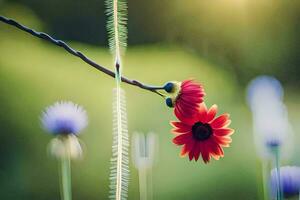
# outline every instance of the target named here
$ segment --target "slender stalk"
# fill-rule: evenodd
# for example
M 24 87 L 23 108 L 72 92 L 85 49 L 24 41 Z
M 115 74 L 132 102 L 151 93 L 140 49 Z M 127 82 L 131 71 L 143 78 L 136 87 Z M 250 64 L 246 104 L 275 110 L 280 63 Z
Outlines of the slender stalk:
M 122 194 L 122 181 L 123 175 L 122 171 L 123 151 L 123 143 L 122 134 L 123 130 L 122 125 L 121 104 L 121 83 L 121 64 L 120 49 L 119 45 L 118 26 L 118 0 L 113 0 L 113 8 L 114 12 L 113 12 L 115 32 L 115 72 L 115 76 L 117 92 L 117 101 L 116 99 L 117 107 L 117 114 L 118 112 L 117 121 L 118 136 L 117 159 L 117 169 L 116 190 L 116 200 L 121 200 Z
M 268 173 L 269 175 L 268 162 L 266 161 L 262 161 L 262 172 L 263 188 L 263 192 L 264 200 L 269 200 L 269 196 L 268 183 L 268 176 L 269 178 Z
M 117 109 L 118 113 L 117 120 L 118 138 L 117 161 L 117 170 L 116 189 L 116 200 L 121 200 L 122 190 L 122 179 L 123 175 L 122 170 L 123 152 L 123 148 L 122 131 L 121 107 L 121 103 L 120 90 L 121 90 L 119 82 L 117 80 Z
M 147 175 L 148 179 L 147 182 L 148 184 L 147 183 L 148 187 L 148 200 L 152 200 L 153 198 L 153 187 L 152 172 L 152 165 L 148 170 L 148 177 Z
M 139 177 L 139 186 L 140 200 L 152 200 L 153 198 L 153 194 L 152 173 L 152 169 L 154 162 L 155 149 L 157 148 L 156 138 L 154 134 L 152 133 L 147 134 L 147 135 L 135 133 L 133 137 L 133 151 L 134 163 L 137 169 L 138 169 Z
M 152 167 L 146 168 L 148 167 L 141 167 L 138 169 L 139 175 L 139 186 L 140 196 L 140 200 L 151 200 L 153 199 L 153 195 L 152 174 Z
M 277 146 L 275 147 L 273 147 L 274 161 L 274 165 L 276 172 L 276 187 L 277 185 L 276 192 L 276 199 L 278 200 L 282 200 L 283 198 L 281 183 L 280 172 L 280 156 L 279 147 Z
M 12 19 L 4 17 L 5 16 L 0 16 L 0 21 L 7 24 L 15 27 L 20 30 L 28 33 L 35 37 L 45 40 L 49 42 L 66 50 L 70 54 L 79 58 L 86 63 L 98 70 L 114 78 L 115 78 L 115 72 L 112 71 L 105 67 L 98 64 L 83 54 L 83 53 L 72 48 L 66 43 L 64 41 L 55 39 L 49 35 L 45 33 L 41 32 L 38 32 L 32 29 L 27 27 Z M 139 81 L 121 76 L 121 81 L 126 83 L 140 88 L 146 90 L 153 92 L 161 96 L 164 96 L 157 91 L 159 89 L 163 89 L 163 87 L 159 86 L 159 87 L 147 85 Z
M 147 200 L 148 195 L 146 194 L 148 194 L 147 189 L 147 169 L 144 167 L 140 167 L 138 171 L 139 175 L 139 188 L 140 196 L 140 200 Z
M 120 39 L 120 28 L 121 24 L 120 20 L 121 16 L 119 14 L 119 0 L 112 0 L 112 10 L 114 38 L 113 40 L 114 42 L 113 47 L 114 45 L 115 73 L 116 87 L 117 91 L 116 95 L 117 95 L 116 101 L 117 121 L 117 152 L 116 185 L 116 190 L 115 199 L 118 200 L 124 199 L 125 193 L 123 180 L 125 179 L 123 171 L 123 167 L 124 159 L 123 155 L 126 148 L 123 142 L 123 134 L 125 130 L 123 126 L 122 109 L 121 100 L 122 102 L 121 96 L 122 68 L 121 54 Z M 109 20 L 107 24 L 110 24 Z
M 62 199 L 65 200 L 70 200 L 72 199 L 71 186 L 71 170 L 70 159 L 69 155 L 68 155 L 61 158 L 61 180 L 62 182 L 61 187 Z

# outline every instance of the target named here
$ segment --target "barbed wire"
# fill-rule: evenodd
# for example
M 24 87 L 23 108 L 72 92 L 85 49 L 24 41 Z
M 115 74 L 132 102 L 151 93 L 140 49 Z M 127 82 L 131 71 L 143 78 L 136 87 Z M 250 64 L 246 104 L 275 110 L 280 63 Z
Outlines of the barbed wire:
M 4 23 L 15 27 L 30 34 L 31 35 L 47 41 L 66 50 L 69 53 L 79 58 L 86 63 L 98 70 L 114 78 L 115 77 L 115 73 L 107 68 L 98 64 L 86 56 L 81 52 L 76 50 L 71 47 L 65 42 L 64 41 L 55 39 L 51 36 L 43 32 L 39 32 L 32 29 L 14 20 L 0 15 L 0 20 Z M 164 96 L 156 90 L 163 89 L 162 85 L 158 87 L 154 86 L 150 86 L 136 80 L 132 80 L 123 76 L 121 78 L 122 82 L 150 91 L 162 96 Z

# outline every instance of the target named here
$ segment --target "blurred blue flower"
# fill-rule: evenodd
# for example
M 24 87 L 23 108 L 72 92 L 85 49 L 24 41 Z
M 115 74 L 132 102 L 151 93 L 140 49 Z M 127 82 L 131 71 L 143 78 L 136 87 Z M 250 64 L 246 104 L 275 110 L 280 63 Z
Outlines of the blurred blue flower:
M 299 194 L 300 184 L 300 167 L 292 166 L 285 166 L 280 168 L 280 173 L 281 185 L 284 197 L 291 197 Z M 271 192 L 273 197 L 276 196 L 277 181 L 275 168 L 271 172 Z
M 56 135 L 57 134 L 73 134 L 77 135 L 80 131 L 86 127 L 88 123 L 88 120 L 86 112 L 82 107 L 72 102 L 67 102 L 61 101 L 63 102 L 57 102 L 53 105 L 46 108 L 42 115 L 41 120 L 44 129 L 49 132 Z
M 269 76 L 259 76 L 252 80 L 249 84 L 247 92 L 247 100 L 252 112 L 254 136 L 255 142 L 259 155 L 264 158 L 270 156 L 270 150 L 274 149 L 274 147 L 281 147 L 280 153 L 283 153 L 284 157 L 288 157 L 290 153 L 292 146 L 292 134 L 290 126 L 288 120 L 288 116 L 286 107 L 283 102 L 283 89 L 279 81 L 273 77 Z
M 247 100 L 249 104 L 250 107 L 252 108 L 263 102 L 267 102 L 271 99 L 273 101 L 282 101 L 283 95 L 283 89 L 280 82 L 275 78 L 271 76 L 263 75 L 264 76 L 259 76 L 254 79 L 249 83 L 247 91 Z

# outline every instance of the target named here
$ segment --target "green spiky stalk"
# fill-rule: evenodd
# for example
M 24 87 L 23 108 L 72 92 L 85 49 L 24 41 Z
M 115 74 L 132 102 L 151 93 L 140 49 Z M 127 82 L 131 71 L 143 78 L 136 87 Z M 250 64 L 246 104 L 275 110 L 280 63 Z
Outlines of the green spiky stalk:
M 115 59 L 115 64 L 117 64 L 121 65 L 121 56 L 124 52 L 127 46 L 127 26 L 126 28 L 127 20 L 127 4 L 126 0 L 106 0 L 106 4 L 107 8 L 106 12 L 108 16 L 107 27 L 108 34 L 109 40 L 109 45 L 111 53 L 114 55 Z M 120 78 L 117 75 L 116 78 Z M 121 75 L 121 73 L 118 74 Z
M 113 124 L 113 141 L 112 152 L 113 154 L 111 159 L 110 184 L 110 194 L 109 198 L 113 200 L 123 200 L 127 199 L 128 186 L 129 180 L 129 165 L 128 150 L 129 144 L 128 139 L 127 120 L 125 103 L 125 93 L 120 87 L 114 88 L 114 94 L 113 113 L 114 117 Z
M 116 87 L 114 90 L 115 99 L 114 100 L 114 131 L 112 151 L 113 155 L 111 161 L 110 188 L 110 199 L 120 200 L 127 199 L 128 185 L 129 180 L 128 153 L 128 148 L 129 144 L 128 139 L 126 106 L 125 99 L 125 93 L 121 87 L 121 76 L 122 66 L 121 55 L 124 51 L 126 49 L 127 33 L 126 23 L 127 19 L 127 7 L 126 0 L 106 0 L 107 12 L 108 18 L 107 27 L 109 38 L 109 46 L 111 51 L 114 56 Z

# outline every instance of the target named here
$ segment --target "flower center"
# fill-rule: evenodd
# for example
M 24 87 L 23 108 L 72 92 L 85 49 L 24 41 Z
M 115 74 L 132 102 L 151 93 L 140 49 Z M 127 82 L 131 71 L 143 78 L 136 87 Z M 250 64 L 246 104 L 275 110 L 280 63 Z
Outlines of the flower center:
M 200 122 L 198 122 L 194 124 L 192 128 L 192 134 L 194 139 L 201 141 L 208 139 L 211 135 L 212 133 L 212 129 L 210 125 L 208 124 L 204 124 Z

